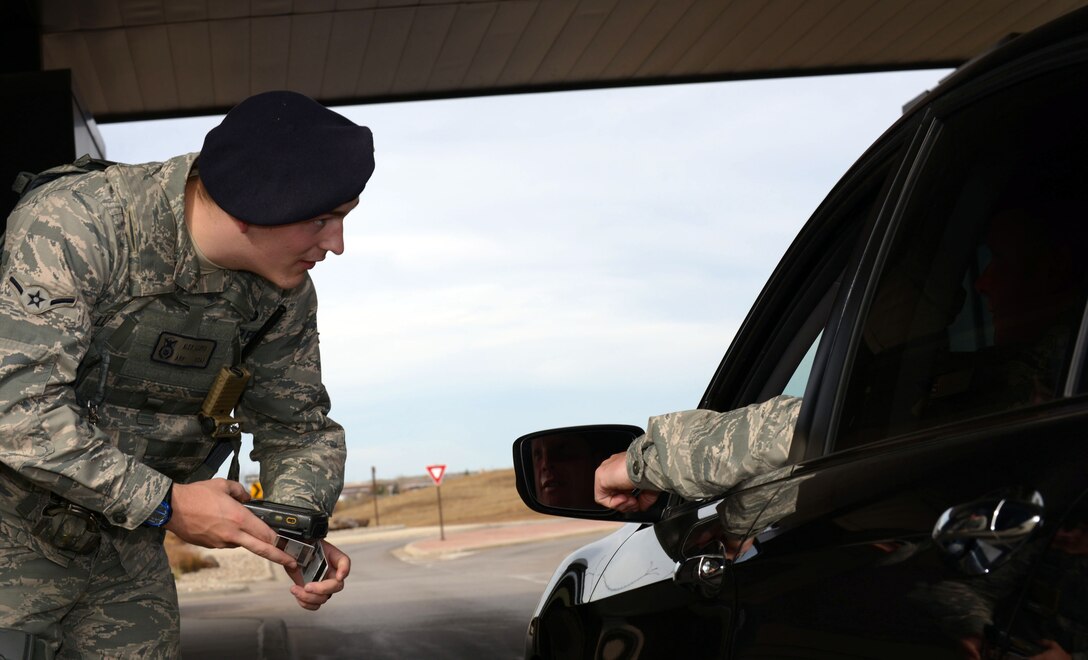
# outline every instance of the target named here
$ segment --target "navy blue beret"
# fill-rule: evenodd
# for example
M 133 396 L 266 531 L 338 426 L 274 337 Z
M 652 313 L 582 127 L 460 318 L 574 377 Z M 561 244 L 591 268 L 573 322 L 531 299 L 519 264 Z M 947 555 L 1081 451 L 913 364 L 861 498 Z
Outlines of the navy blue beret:
M 255 95 L 238 104 L 206 135 L 199 159 L 200 178 L 212 199 L 230 215 L 249 224 L 273 226 L 306 220 L 329 211 L 361 194 L 374 169 L 373 140 L 370 128 L 360 126 L 304 95 L 288 91 L 273 91 Z

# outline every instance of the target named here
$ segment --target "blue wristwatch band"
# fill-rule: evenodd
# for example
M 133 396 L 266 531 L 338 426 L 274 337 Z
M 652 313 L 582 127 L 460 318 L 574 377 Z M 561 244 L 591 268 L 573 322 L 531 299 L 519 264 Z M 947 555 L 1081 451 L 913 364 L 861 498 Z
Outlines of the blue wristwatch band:
M 171 499 L 173 482 L 171 482 L 164 499 L 151 514 L 142 524 L 146 526 L 155 527 L 161 527 L 170 521 L 172 514 Z

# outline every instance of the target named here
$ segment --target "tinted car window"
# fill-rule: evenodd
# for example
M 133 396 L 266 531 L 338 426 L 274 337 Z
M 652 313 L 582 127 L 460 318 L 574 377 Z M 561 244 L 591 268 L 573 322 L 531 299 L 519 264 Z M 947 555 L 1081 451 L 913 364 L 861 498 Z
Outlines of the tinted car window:
M 858 262 L 890 191 L 902 185 L 902 168 L 908 153 L 915 149 L 914 138 L 919 123 L 912 122 L 879 144 L 829 194 L 786 253 L 739 332 L 703 398 L 700 408 L 723 411 L 767 400 L 780 394 L 807 397 L 799 417 L 790 448 L 790 463 L 800 460 L 808 451 L 808 432 L 824 370 L 830 359 L 829 351 L 843 316 L 843 302 L 857 274 Z
M 1061 396 L 1087 295 L 1085 249 L 1088 244 L 1088 199 L 1086 181 L 1088 151 L 1083 119 L 1087 110 L 1084 75 L 1056 74 L 991 95 L 938 123 L 939 133 L 913 188 L 870 302 L 849 379 L 837 449 L 966 418 L 1042 403 Z

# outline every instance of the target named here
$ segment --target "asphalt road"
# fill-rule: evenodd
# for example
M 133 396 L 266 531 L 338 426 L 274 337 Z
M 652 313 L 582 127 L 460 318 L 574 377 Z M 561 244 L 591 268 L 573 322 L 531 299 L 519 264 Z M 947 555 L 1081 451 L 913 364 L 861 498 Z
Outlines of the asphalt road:
M 286 579 L 253 583 L 243 592 L 186 597 L 182 599 L 183 659 L 246 658 L 246 646 L 255 634 L 265 636 L 266 657 L 303 660 L 362 658 L 378 660 L 412 658 L 471 659 L 510 659 L 523 657 L 525 628 L 546 584 L 558 562 L 576 548 L 603 535 L 599 533 L 488 549 L 462 555 L 429 559 L 406 558 L 394 554 L 407 540 L 378 540 L 342 546 L 354 561 L 348 588 L 315 613 L 300 609 L 289 595 Z M 185 633 L 194 629 L 194 622 L 199 623 L 200 639 Z

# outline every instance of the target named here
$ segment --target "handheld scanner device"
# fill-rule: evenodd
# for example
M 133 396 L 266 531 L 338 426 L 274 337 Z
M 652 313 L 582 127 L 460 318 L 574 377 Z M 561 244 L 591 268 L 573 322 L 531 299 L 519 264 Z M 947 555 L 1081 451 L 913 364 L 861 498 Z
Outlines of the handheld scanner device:
M 328 516 L 323 512 L 262 500 L 254 500 L 242 504 L 276 532 L 278 536 L 276 546 L 295 559 L 301 569 L 304 583 L 323 579 L 328 567 L 320 540 L 325 537 L 328 531 Z

